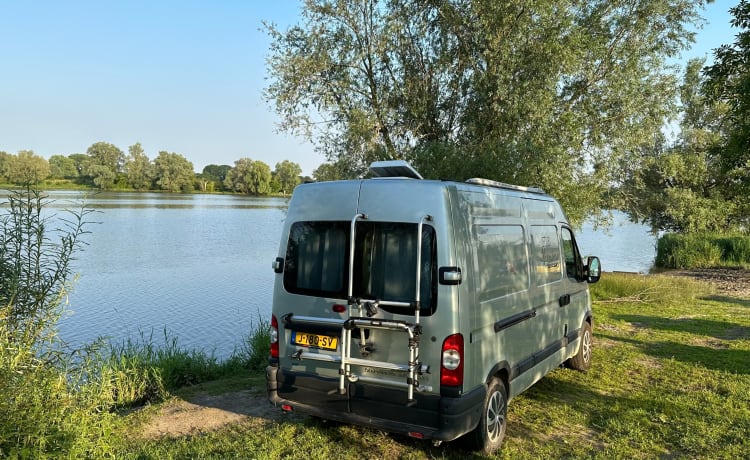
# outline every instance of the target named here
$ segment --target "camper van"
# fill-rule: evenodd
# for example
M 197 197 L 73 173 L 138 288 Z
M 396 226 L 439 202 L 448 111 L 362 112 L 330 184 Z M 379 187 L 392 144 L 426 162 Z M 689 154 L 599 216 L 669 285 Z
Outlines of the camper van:
M 592 312 L 588 284 L 598 281 L 601 271 L 598 257 L 581 258 L 574 233 L 557 201 L 540 189 L 510 185 L 483 179 L 471 179 L 465 182 L 424 180 L 408 163 L 401 161 L 373 162 L 370 179 L 303 184 L 294 189 L 283 228 L 278 256 L 272 264 L 275 272 L 271 325 L 271 355 L 266 377 L 270 402 L 282 409 L 439 442 L 465 438 L 473 448 L 488 454 L 499 447 L 505 434 L 508 402 L 561 364 L 584 372 L 592 363 Z

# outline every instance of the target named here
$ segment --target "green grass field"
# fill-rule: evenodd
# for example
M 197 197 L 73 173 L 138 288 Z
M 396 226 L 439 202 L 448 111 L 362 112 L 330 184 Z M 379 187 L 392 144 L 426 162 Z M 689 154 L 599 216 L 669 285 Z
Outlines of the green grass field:
M 661 458 L 749 458 L 750 450 L 750 301 L 713 296 L 706 286 L 684 279 L 606 274 L 594 288 L 595 339 L 594 364 L 587 374 L 561 368 L 557 369 L 510 403 L 508 432 L 503 447 L 493 458 L 521 459 L 560 458 L 642 459 Z M 304 417 L 278 421 L 255 419 L 198 435 L 147 440 L 139 436 L 143 425 L 158 407 L 121 417 L 124 436 L 116 442 L 117 458 L 261 458 L 320 459 L 345 458 L 465 459 L 482 458 L 462 449 L 459 443 L 448 443 L 435 447 L 426 442 L 357 427 L 324 422 Z M 246 385 L 263 390 L 263 376 L 257 373 L 212 386 L 220 391 L 234 391 Z M 176 393 L 186 398 L 194 394 L 194 389 Z

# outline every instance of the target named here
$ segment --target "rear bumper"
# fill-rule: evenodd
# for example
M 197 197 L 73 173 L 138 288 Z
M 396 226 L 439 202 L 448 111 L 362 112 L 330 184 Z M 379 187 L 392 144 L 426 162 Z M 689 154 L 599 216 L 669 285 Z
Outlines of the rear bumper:
M 314 375 L 301 373 L 285 373 L 277 366 L 268 366 L 266 370 L 268 396 L 271 403 L 277 406 L 288 405 L 292 410 L 335 421 L 380 429 L 385 431 L 404 434 L 419 433 L 423 438 L 444 441 L 451 441 L 474 429 L 480 420 L 487 388 L 483 385 L 458 397 L 442 397 L 438 395 L 415 394 L 416 404 L 407 407 L 405 391 L 352 383 L 348 384 L 346 396 L 331 391 L 338 387 L 338 380 L 322 378 Z

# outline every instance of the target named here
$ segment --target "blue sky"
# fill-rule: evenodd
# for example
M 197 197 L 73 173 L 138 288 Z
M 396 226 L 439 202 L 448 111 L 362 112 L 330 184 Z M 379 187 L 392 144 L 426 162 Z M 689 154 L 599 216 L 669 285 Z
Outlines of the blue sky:
M 272 166 L 285 159 L 300 163 L 305 174 L 310 174 L 324 159 L 313 151 L 312 145 L 276 130 L 276 117 L 262 98 L 268 37 L 261 29 L 263 19 L 285 27 L 299 18 L 299 2 L 290 0 L 264 1 L 225 0 L 221 1 L 170 1 L 0 0 L 0 150 L 12 153 L 28 149 L 46 158 L 55 154 L 83 153 L 96 141 L 111 142 L 126 152 L 129 145 L 140 142 L 151 159 L 162 149 L 184 155 L 200 172 L 206 164 L 231 164 L 242 156 L 263 161 Z M 698 33 L 697 42 L 684 58 L 710 56 L 712 49 L 733 41 L 736 30 L 730 29 L 728 9 L 737 4 L 737 0 L 718 0 L 706 8 L 707 25 Z

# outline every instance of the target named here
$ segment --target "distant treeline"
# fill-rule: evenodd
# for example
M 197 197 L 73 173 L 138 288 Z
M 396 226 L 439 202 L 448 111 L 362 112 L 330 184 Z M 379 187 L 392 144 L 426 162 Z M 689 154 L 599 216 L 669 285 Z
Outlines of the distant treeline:
M 48 160 L 29 150 L 23 150 L 14 155 L 0 151 L 0 182 L 9 185 L 68 184 L 107 190 L 161 190 L 175 192 L 230 192 L 257 195 L 263 195 L 280 193 L 289 195 L 296 185 L 309 178 L 303 177 L 300 164 L 285 160 L 277 163 L 274 169 L 262 161 L 243 158 L 236 160 L 233 166 L 212 164 L 205 167 L 202 172 L 196 174 L 192 163 L 180 154 L 161 150 L 152 161 L 145 153 L 140 143 L 129 146 L 127 154 L 111 143 L 98 142 L 91 145 L 84 154 L 53 155 Z

